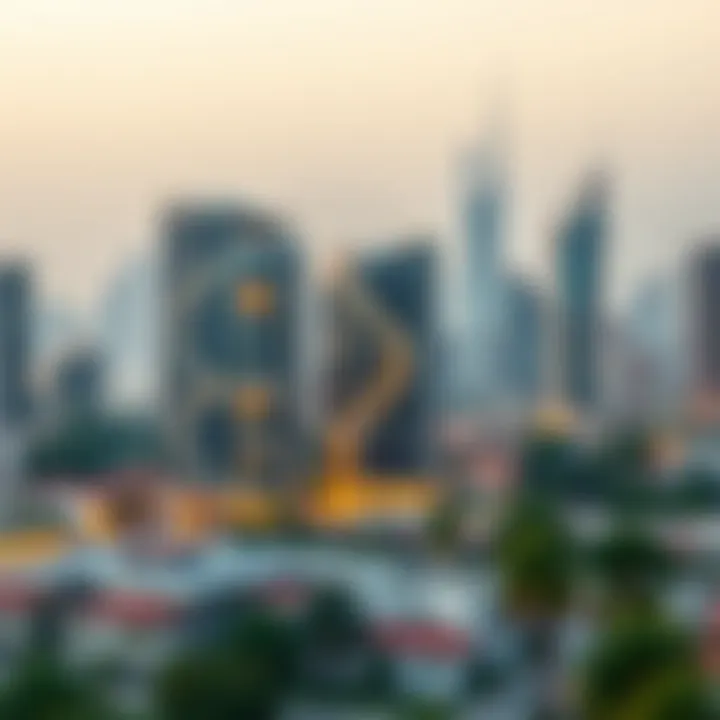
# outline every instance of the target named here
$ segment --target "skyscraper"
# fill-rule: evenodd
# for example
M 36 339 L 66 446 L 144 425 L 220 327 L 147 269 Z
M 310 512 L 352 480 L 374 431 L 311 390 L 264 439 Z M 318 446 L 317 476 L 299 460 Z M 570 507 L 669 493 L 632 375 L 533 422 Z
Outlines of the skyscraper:
M 429 473 L 434 458 L 433 442 L 436 435 L 437 403 L 437 261 L 433 243 L 422 238 L 411 239 L 357 260 L 337 286 L 334 300 L 334 347 L 330 435 L 350 437 L 350 442 L 355 444 L 354 469 L 372 476 L 404 477 Z
M 657 274 L 640 283 L 629 308 L 628 324 L 634 347 L 642 366 L 643 384 L 647 397 L 646 412 L 655 415 L 677 409 L 686 369 L 684 358 L 688 354 L 683 351 L 681 299 L 678 279 L 668 274 Z
M 691 379 L 693 396 L 696 403 L 702 403 L 714 412 L 720 409 L 720 325 L 717 320 L 720 309 L 720 242 L 709 240 L 701 245 L 691 259 L 689 280 L 690 302 L 691 347 L 690 352 L 692 358 Z
M 104 361 L 99 351 L 92 347 L 75 348 L 61 359 L 56 369 L 55 384 L 55 399 L 61 420 L 86 420 L 97 416 L 102 409 L 104 394 Z
M 507 287 L 507 327 L 504 351 L 505 362 L 504 369 L 508 392 L 515 402 L 524 408 L 531 407 L 539 400 L 542 387 L 542 367 L 543 299 L 539 290 L 527 280 L 519 277 L 511 277 Z
M 105 296 L 101 310 L 99 334 L 105 361 L 107 379 L 107 399 L 112 406 L 126 408 L 136 411 L 154 407 L 157 402 L 159 375 L 159 289 L 158 265 L 154 258 L 141 257 L 134 259 L 122 267 L 112 281 Z
M 560 386 L 562 397 L 576 410 L 585 413 L 597 410 L 601 389 L 600 337 L 602 324 L 603 282 L 603 266 L 609 219 L 607 179 L 602 175 L 592 174 L 583 184 L 579 196 L 562 225 L 557 240 L 557 262 L 560 330 L 559 357 Z
M 494 404 L 503 391 L 502 350 L 505 319 L 503 315 L 505 304 L 504 291 L 503 245 L 506 226 L 506 194 L 505 181 L 498 157 L 499 148 L 492 148 L 493 152 L 474 149 L 464 157 L 462 181 L 462 220 L 466 249 L 468 290 L 467 303 L 469 338 L 468 370 L 470 387 L 478 409 Z
M 17 427 L 25 422 L 28 418 L 31 402 L 30 396 L 31 358 L 31 280 L 29 267 L 22 263 L 7 263 L 0 266 L 0 422 L 9 427 Z
M 253 208 L 211 207 L 180 207 L 169 216 L 165 240 L 165 299 L 166 364 L 165 418 L 172 450 L 184 470 L 207 480 L 236 480 L 251 484 L 264 484 L 283 475 L 279 463 L 289 462 L 296 411 L 300 261 L 293 236 L 278 219 Z

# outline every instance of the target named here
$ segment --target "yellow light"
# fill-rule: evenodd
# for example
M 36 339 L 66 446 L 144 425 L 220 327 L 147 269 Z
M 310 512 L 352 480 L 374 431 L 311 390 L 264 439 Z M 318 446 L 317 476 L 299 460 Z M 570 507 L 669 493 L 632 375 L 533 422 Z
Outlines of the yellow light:
M 260 385 L 249 385 L 242 388 L 236 393 L 235 400 L 235 405 L 236 413 L 241 417 L 247 419 L 257 419 L 265 417 L 269 414 L 271 406 L 271 395 L 267 387 Z
M 254 280 L 244 283 L 237 288 L 237 308 L 239 313 L 243 315 L 256 316 L 265 316 L 270 314 L 274 311 L 275 305 L 275 292 L 273 286 L 263 281 Z

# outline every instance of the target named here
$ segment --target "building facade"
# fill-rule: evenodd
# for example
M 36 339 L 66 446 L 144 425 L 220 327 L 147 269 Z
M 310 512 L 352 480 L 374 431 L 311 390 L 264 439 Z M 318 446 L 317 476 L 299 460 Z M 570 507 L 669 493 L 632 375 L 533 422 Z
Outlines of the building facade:
M 104 395 L 104 361 L 99 351 L 93 348 L 78 348 L 68 353 L 58 364 L 55 377 L 55 402 L 59 416 L 63 419 L 80 419 L 95 416 L 102 410 Z
M 334 304 L 334 353 L 331 382 L 332 394 L 330 423 L 334 431 L 359 432 L 356 461 L 361 472 L 381 476 L 409 476 L 428 473 L 433 462 L 438 402 L 436 379 L 438 346 L 437 327 L 436 252 L 433 243 L 424 239 L 412 240 L 359 260 L 351 269 L 352 281 L 345 278 L 337 286 Z
M 561 396 L 574 408 L 584 413 L 595 411 L 601 399 L 601 341 L 603 290 L 603 266 L 608 228 L 608 189 L 606 179 L 598 174 L 587 179 L 574 206 L 561 227 L 557 244 L 557 261 L 560 335 L 558 364 Z
M 468 291 L 467 296 L 467 318 L 469 333 L 469 351 L 467 360 L 470 389 L 477 409 L 481 410 L 495 404 L 503 394 L 503 334 L 506 321 L 503 248 L 506 225 L 506 196 L 504 180 L 497 158 L 490 153 L 473 150 L 464 157 L 462 183 L 462 224 L 466 250 Z
M 27 421 L 31 407 L 31 280 L 29 268 L 25 264 L 16 263 L 0 265 L 0 422 L 6 426 L 15 427 L 21 426 Z
M 233 480 L 252 485 L 274 482 L 283 473 L 283 457 L 288 465 L 296 416 L 300 261 L 294 239 L 277 219 L 251 209 L 182 209 L 171 217 L 166 234 L 165 263 L 165 329 L 167 333 L 165 416 L 172 451 L 184 471 L 208 480 Z
M 690 343 L 691 367 L 691 392 L 694 402 L 712 406 L 713 411 L 720 407 L 720 329 L 717 318 L 720 307 L 720 242 L 708 240 L 699 247 L 690 261 L 689 282 L 689 315 L 691 331 Z
M 508 319 L 505 342 L 505 374 L 509 396 L 521 407 L 532 407 L 539 401 L 542 389 L 543 349 L 543 306 L 540 291 L 525 279 L 514 277 L 508 283 L 507 298 L 508 302 L 507 315 Z

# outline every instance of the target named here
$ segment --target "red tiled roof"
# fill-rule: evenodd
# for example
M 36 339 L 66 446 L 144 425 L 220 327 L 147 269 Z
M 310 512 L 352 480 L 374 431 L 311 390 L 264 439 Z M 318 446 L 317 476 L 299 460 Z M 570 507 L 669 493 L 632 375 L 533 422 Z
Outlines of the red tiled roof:
M 146 627 L 166 624 L 177 618 L 181 611 L 181 607 L 175 602 L 156 596 L 138 595 L 127 593 L 109 593 L 95 599 L 91 604 L 88 612 L 100 618 L 135 627 Z
M 453 659 L 468 655 L 471 649 L 471 640 L 467 632 L 444 625 L 428 622 L 412 622 L 400 621 L 377 626 L 374 633 L 376 641 L 382 648 L 394 654 L 409 655 Z
M 284 578 L 264 582 L 256 590 L 257 595 L 260 600 L 274 608 L 291 610 L 299 608 L 307 602 L 311 593 L 311 589 L 309 585 L 301 581 L 289 578 Z
M 5 612 L 19 613 L 28 611 L 39 598 L 40 592 L 31 586 L 20 582 L 12 581 L 0 581 L 0 611 Z

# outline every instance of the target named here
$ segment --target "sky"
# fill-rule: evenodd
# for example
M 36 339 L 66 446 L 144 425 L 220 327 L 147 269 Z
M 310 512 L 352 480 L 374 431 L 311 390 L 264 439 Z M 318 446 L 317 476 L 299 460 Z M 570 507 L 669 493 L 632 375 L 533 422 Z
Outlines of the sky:
M 40 291 L 45 300 L 92 308 L 126 259 L 151 250 L 157 239 L 157 216 L 169 198 L 180 196 L 238 196 L 277 209 L 293 221 L 319 264 L 335 253 L 414 230 L 434 230 L 450 257 L 459 258 L 457 161 L 461 150 L 483 134 L 498 104 L 504 108 L 514 216 L 508 239 L 509 261 L 524 271 L 548 278 L 552 232 L 586 171 L 599 164 L 612 171 L 614 220 L 608 272 L 611 300 L 621 302 L 642 279 L 679 261 L 696 238 L 720 229 L 720 3 L 715 0 L 137 0 L 0 0 L 0 252 L 30 256 L 36 264 Z

